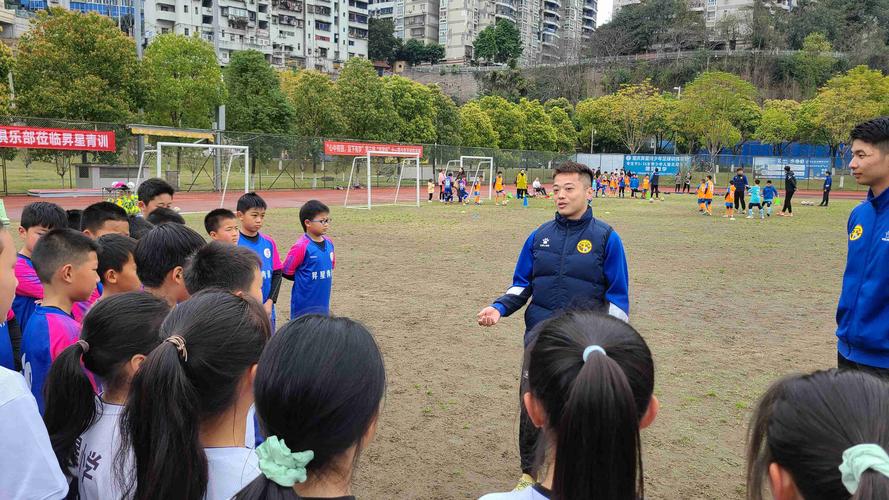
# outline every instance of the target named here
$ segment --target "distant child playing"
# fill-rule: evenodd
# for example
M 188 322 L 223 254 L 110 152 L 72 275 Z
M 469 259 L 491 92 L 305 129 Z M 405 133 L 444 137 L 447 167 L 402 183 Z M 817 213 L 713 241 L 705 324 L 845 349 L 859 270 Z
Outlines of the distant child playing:
M 748 210 L 747 217 L 748 219 L 753 218 L 753 209 L 754 207 L 758 208 L 760 219 L 764 219 L 764 211 L 762 201 L 762 188 L 760 185 L 760 179 L 755 179 L 753 186 L 749 188 L 750 194 L 750 201 L 748 205 Z
M 736 188 L 734 184 L 730 184 L 726 191 L 725 198 L 725 204 L 726 212 L 723 216 L 724 218 L 727 217 L 731 220 L 735 220 L 734 216 L 735 198 L 735 194 Z

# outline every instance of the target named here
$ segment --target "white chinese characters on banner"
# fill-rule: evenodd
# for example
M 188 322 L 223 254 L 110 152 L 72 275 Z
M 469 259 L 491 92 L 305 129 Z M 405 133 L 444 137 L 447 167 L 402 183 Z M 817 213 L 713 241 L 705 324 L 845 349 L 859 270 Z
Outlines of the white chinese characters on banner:
M 0 147 L 72 150 L 89 151 L 115 151 L 116 147 L 114 131 L 72 130 L 10 126 L 0 125 Z

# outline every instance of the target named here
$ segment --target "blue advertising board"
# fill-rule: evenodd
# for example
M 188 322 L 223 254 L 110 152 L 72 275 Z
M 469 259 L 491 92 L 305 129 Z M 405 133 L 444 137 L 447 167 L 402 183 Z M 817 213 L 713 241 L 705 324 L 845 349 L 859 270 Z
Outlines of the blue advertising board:
M 680 169 L 690 164 L 690 159 L 688 156 L 666 155 L 624 155 L 623 170 L 635 173 L 653 173 L 656 167 L 660 174 L 669 175 L 674 175 L 678 173 Z

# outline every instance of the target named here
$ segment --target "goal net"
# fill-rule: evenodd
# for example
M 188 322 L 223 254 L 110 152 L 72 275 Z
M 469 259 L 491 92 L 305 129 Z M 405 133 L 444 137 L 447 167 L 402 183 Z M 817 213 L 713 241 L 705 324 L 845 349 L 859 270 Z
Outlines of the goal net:
M 458 161 L 459 169 L 461 169 L 467 174 L 467 185 L 471 186 L 477 178 L 481 178 L 481 186 L 487 186 L 487 197 L 490 201 L 493 197 L 494 163 L 493 157 L 471 156 L 461 156 Z
M 344 208 L 370 209 L 375 206 L 398 205 L 420 206 L 421 194 L 421 186 L 423 174 L 420 164 L 420 153 L 384 151 L 369 151 L 363 156 L 357 156 L 353 158 L 346 188 Z
M 144 180 L 152 175 L 167 180 L 178 191 L 206 190 L 221 191 L 220 207 L 224 206 L 226 194 L 230 190 L 248 192 L 250 187 L 249 148 L 245 146 L 192 143 L 158 142 L 155 148 L 145 150 L 140 160 L 136 183 L 137 187 Z

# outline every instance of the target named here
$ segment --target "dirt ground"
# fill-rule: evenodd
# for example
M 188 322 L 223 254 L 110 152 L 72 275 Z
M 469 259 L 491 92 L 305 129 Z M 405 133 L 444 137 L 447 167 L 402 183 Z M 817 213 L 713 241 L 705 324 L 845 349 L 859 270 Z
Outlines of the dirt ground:
M 829 209 L 799 206 L 794 219 L 738 220 L 699 216 L 690 196 L 668 196 L 666 202 L 596 199 L 593 212 L 614 226 L 624 240 L 630 266 L 631 322 L 649 342 L 656 362 L 656 393 L 663 407 L 656 423 L 642 434 L 647 497 L 652 499 L 743 498 L 744 436 L 751 409 L 768 383 L 783 374 L 835 365 L 834 316 L 845 255 L 845 220 L 856 201 L 836 201 Z M 519 476 L 517 447 L 518 379 L 523 327 L 521 312 L 486 330 L 475 325 L 475 314 L 509 286 L 516 256 L 529 232 L 553 215 L 551 202 L 535 199 L 527 209 L 520 206 L 447 207 L 434 203 L 417 208 L 379 208 L 369 212 L 334 208 L 331 233 L 337 253 L 332 312 L 359 319 L 372 329 L 384 353 L 390 382 L 377 438 L 361 457 L 355 490 L 359 498 L 465 499 L 512 488 Z M 296 209 L 270 210 L 267 226 L 283 256 L 300 231 Z M 284 282 L 278 317 L 289 317 L 289 286 Z M 200 228 L 198 215 L 188 221 Z

